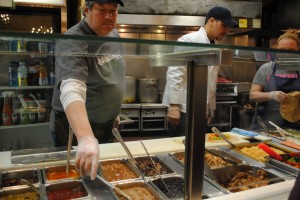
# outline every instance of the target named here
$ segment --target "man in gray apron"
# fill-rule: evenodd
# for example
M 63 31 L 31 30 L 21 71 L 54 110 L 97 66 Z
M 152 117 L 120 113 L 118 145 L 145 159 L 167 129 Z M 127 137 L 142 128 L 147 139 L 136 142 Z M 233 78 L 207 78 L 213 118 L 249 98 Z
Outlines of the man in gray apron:
M 291 123 L 281 117 L 280 112 L 280 103 L 286 101 L 288 97 L 287 93 L 294 91 L 300 91 L 300 80 L 299 71 L 281 71 L 277 70 L 277 66 L 276 62 L 270 62 L 261 66 L 257 72 L 255 76 L 251 87 L 249 99 L 257 102 L 256 111 L 252 120 L 251 129 L 256 130 L 261 128 L 258 124 L 257 120 L 257 116 L 260 116 L 265 123 L 269 125 L 268 121 L 271 121 L 279 126 L 292 128 L 299 129 L 300 127 L 299 123 Z M 298 34 L 295 30 L 289 30 L 279 37 L 277 41 L 277 49 L 290 50 L 298 50 L 299 43 Z
M 75 166 L 80 172 L 81 176 L 91 176 L 92 181 L 96 176 L 99 157 L 99 143 L 106 143 L 112 141 L 112 128 L 116 127 L 119 119 L 118 115 L 120 111 L 124 92 L 125 78 L 125 62 L 123 56 L 123 47 L 121 44 L 112 42 L 98 42 L 86 40 L 58 40 L 56 48 L 56 70 L 57 84 L 54 89 L 52 104 L 53 109 L 51 115 L 50 123 L 52 136 L 54 140 L 55 146 L 66 146 L 68 143 L 68 130 L 70 125 L 77 139 L 73 141 L 73 145 L 78 145 L 76 153 Z M 122 1 L 118 0 L 86 0 L 83 10 L 84 18 L 77 24 L 68 30 L 65 34 L 108 37 L 120 37 L 116 29 L 115 29 L 119 5 L 124 6 Z

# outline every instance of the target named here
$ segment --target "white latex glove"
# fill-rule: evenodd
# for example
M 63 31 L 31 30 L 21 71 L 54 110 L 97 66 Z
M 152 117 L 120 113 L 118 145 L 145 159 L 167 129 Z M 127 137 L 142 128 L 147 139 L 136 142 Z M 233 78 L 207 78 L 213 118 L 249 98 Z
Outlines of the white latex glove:
M 168 121 L 171 125 L 175 127 L 178 126 L 178 125 L 180 121 L 180 117 L 181 113 L 180 112 L 180 108 L 177 106 L 170 106 L 168 109 L 167 115 Z
M 285 93 L 281 91 L 272 91 L 271 93 L 270 91 L 269 98 L 270 100 L 274 100 L 278 102 L 282 102 L 288 99 L 288 95 Z
M 80 176 L 82 177 L 86 176 L 90 176 L 91 180 L 95 180 L 97 173 L 99 154 L 99 145 L 98 141 L 95 137 L 91 136 L 84 136 L 78 140 L 78 147 L 76 152 L 75 165 L 76 169 L 80 172 Z

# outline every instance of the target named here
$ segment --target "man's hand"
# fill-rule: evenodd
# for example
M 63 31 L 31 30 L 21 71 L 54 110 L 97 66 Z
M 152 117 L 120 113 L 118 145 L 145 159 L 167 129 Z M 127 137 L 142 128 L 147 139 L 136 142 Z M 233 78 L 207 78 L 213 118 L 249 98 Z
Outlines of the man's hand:
M 91 136 L 84 136 L 78 140 L 78 146 L 76 154 L 75 162 L 75 166 L 78 171 L 80 172 L 80 176 L 82 177 L 86 176 L 90 176 L 91 180 L 95 180 L 97 173 L 99 154 L 99 145 L 98 141 L 95 137 Z
M 270 100 L 274 100 L 278 102 L 283 102 L 287 100 L 288 99 L 288 95 L 285 93 L 281 91 L 272 91 L 271 93 L 270 91 L 269 98 Z
M 170 108 L 169 106 L 167 114 L 168 122 L 174 127 L 175 127 L 179 125 L 180 121 L 180 115 L 181 115 L 180 111 L 180 107 L 177 105 L 170 105 Z

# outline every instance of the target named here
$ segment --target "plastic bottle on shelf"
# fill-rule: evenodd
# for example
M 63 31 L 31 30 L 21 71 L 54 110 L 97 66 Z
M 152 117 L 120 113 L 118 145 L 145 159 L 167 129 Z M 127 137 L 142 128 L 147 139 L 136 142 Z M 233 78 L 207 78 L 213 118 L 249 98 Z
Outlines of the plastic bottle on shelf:
M 55 84 L 55 69 L 53 63 L 52 64 L 50 70 L 49 80 L 49 84 L 52 86 L 56 85 Z
M 2 113 L 2 122 L 3 120 L 2 125 L 5 126 L 11 126 L 12 124 L 12 111 L 11 104 L 9 96 L 5 93 L 4 94 L 4 103 Z
M 44 62 L 42 62 L 40 63 L 39 72 L 39 85 L 42 86 L 48 85 L 48 76 L 47 69 Z
M 18 72 L 19 62 L 16 62 L 12 61 L 11 63 L 10 61 L 9 70 L 9 86 L 13 87 L 17 87 L 18 85 Z
M 25 124 L 29 124 L 29 111 L 26 103 L 22 95 L 20 94 L 19 93 L 18 97 L 22 105 L 22 108 L 20 108 L 20 124 L 25 125 Z
M 18 109 L 20 104 L 19 99 L 18 99 L 16 94 L 13 94 L 12 97 L 12 124 L 14 125 L 18 125 L 19 123 L 19 118 Z
M 28 70 L 25 64 L 25 62 L 19 62 L 18 73 L 18 86 L 27 86 L 28 84 Z
M 39 63 L 37 63 L 33 61 L 34 62 L 31 62 L 28 68 L 28 85 L 31 86 L 35 86 L 39 85 Z

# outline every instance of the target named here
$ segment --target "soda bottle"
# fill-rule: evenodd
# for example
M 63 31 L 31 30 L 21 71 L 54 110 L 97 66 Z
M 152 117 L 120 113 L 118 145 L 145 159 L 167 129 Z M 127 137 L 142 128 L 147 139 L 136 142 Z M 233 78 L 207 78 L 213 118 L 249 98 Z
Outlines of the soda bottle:
M 28 84 L 28 72 L 27 68 L 25 64 L 25 62 L 19 62 L 18 73 L 18 85 L 21 86 L 27 86 Z
M 11 62 L 9 66 L 9 86 L 16 87 L 18 86 L 18 72 L 19 62 Z
M 53 63 L 51 66 L 49 78 L 49 83 L 52 87 L 53 86 L 55 85 L 55 69 Z
M 20 104 L 19 99 L 18 99 L 16 94 L 13 94 L 12 99 L 12 123 L 13 125 L 17 125 L 19 124 L 19 120 L 18 109 Z
M 48 75 L 46 67 L 44 62 L 42 62 L 40 63 L 39 74 L 39 85 L 42 86 L 48 85 Z
M 29 124 L 29 112 L 26 102 L 24 100 L 22 95 L 20 94 L 19 93 L 18 97 L 22 105 L 22 108 L 20 110 L 20 124 L 24 125 L 25 124 Z
M 1 125 L 6 126 L 11 126 L 12 124 L 12 114 L 11 101 L 10 103 L 9 98 L 7 94 L 4 94 L 4 104 L 2 114 L 2 118 L 3 124 Z

